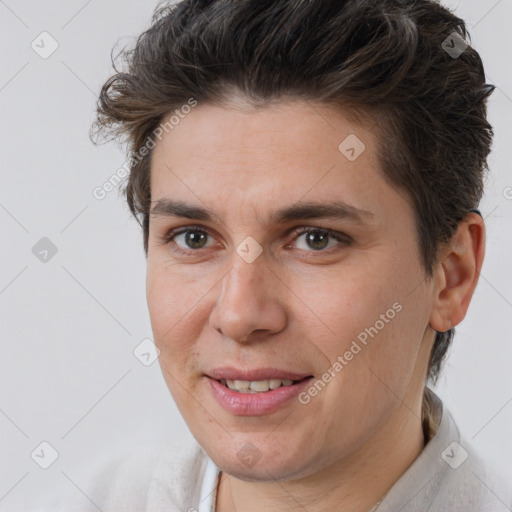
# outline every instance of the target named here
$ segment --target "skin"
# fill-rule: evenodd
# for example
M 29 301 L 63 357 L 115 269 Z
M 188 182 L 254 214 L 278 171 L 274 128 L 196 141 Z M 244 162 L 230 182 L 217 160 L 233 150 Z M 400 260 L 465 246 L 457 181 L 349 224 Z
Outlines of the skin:
M 166 382 L 193 435 L 223 472 L 217 500 L 217 511 L 368 510 L 387 492 L 423 449 L 421 410 L 428 360 L 435 334 L 458 324 L 465 317 L 484 257 L 485 230 L 481 217 L 469 213 L 450 243 L 441 247 L 432 279 L 428 279 L 420 259 L 412 207 L 403 191 L 396 190 L 384 180 L 377 156 L 377 140 L 370 123 L 356 122 L 332 107 L 297 101 L 277 104 L 258 110 L 241 105 L 197 106 L 156 144 L 153 155 L 151 183 L 152 205 L 164 197 L 211 209 L 217 215 L 211 222 L 153 214 L 150 219 L 147 271 L 147 298 L 154 338 L 161 352 L 159 360 Z M 205 374 L 213 368 L 227 365 L 248 369 L 271 366 L 320 377 L 366 328 L 371 326 L 397 302 L 403 309 L 315 396 L 305 406 L 295 399 L 275 412 L 259 416 L 238 416 L 224 410 L 211 394 Z M 374 214 L 361 224 L 347 219 L 302 219 L 283 224 L 268 224 L 269 212 L 299 202 L 324 202 L 340 200 Z M 350 236 L 350 244 L 330 237 L 326 249 L 310 243 L 304 234 L 294 240 L 293 229 L 303 226 L 327 229 Z M 206 232 L 203 248 L 188 245 L 184 234 L 163 242 L 170 229 L 193 225 Z M 355 134 L 367 147 L 355 161 L 349 161 L 337 147 L 350 134 Z M 235 249 L 250 235 L 264 250 L 251 264 L 240 257 Z M 260 456 L 254 465 L 246 465 L 236 453 L 250 442 Z M 180 255 L 179 247 L 190 252 Z

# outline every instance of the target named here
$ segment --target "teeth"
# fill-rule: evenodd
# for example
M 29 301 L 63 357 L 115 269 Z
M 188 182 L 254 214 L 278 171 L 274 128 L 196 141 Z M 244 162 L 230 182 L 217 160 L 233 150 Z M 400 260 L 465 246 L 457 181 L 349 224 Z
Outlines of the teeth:
M 264 392 L 269 390 L 269 382 L 268 380 L 264 380 L 262 381 L 254 381 L 250 382 L 250 389 L 257 392 Z
M 280 387 L 282 382 L 281 379 L 270 379 L 269 382 L 269 388 L 272 389 L 276 389 Z
M 241 392 L 248 393 L 253 393 L 266 392 L 270 390 L 276 389 L 282 386 L 291 386 L 294 381 L 289 379 L 273 379 L 258 381 L 225 380 L 221 378 L 221 383 L 225 385 L 230 389 Z
M 249 390 L 250 386 L 250 383 L 247 381 L 234 380 L 233 383 L 233 388 L 241 391 L 244 390 L 244 391 Z

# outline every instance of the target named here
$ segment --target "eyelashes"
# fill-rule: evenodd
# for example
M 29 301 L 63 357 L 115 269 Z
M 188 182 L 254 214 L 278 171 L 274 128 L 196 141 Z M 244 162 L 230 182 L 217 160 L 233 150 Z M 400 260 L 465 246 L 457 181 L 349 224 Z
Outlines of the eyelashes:
M 309 253 L 332 254 L 332 249 L 339 250 L 353 243 L 353 239 L 346 234 L 329 229 L 312 226 L 303 226 L 294 229 L 290 235 L 292 240 L 286 243 L 285 247 L 288 248 L 291 244 L 295 244 L 305 235 L 304 248 L 298 250 Z M 214 238 L 207 229 L 202 227 L 193 225 L 173 229 L 169 231 L 164 235 L 160 237 L 160 245 L 164 245 L 168 246 L 172 252 L 182 255 L 197 255 L 203 253 L 216 244 L 206 245 L 201 245 L 203 241 L 208 241 L 208 238 Z M 328 242 L 333 240 L 339 243 L 332 247 L 326 247 L 322 245 L 326 240 Z M 315 243 L 315 241 L 320 241 L 320 248 L 315 248 L 308 245 L 308 241 Z M 181 245 L 176 242 L 176 238 L 184 235 L 188 235 Z M 199 242 L 199 247 L 187 247 L 187 243 L 195 243 Z

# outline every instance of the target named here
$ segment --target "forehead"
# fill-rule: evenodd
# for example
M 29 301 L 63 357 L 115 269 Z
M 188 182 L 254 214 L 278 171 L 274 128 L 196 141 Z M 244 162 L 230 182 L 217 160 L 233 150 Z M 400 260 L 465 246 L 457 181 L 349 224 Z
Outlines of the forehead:
M 163 152 L 171 153 L 176 159 L 183 155 L 187 160 L 198 158 L 212 158 L 214 162 L 223 159 L 244 164 L 249 155 L 253 159 L 254 167 L 261 161 L 282 161 L 282 163 L 304 161 L 322 161 L 330 156 L 334 163 L 344 154 L 340 150 L 339 145 L 350 136 L 353 143 L 358 141 L 357 152 L 364 152 L 367 160 L 372 155 L 375 144 L 374 135 L 368 128 L 369 123 L 351 121 L 347 113 L 333 107 L 322 104 L 295 100 L 258 107 L 239 107 L 229 104 L 221 107 L 207 104 L 196 106 L 187 114 L 182 116 L 178 123 L 165 133 L 155 149 L 156 157 Z M 363 151 L 362 143 L 369 151 Z M 185 151 L 178 152 L 179 147 Z M 345 156 L 351 156 L 348 152 Z
M 277 220 L 276 206 L 308 202 L 331 204 L 339 202 L 375 215 L 379 213 L 379 203 L 397 201 L 397 193 L 384 181 L 377 157 L 376 138 L 367 125 L 349 120 L 340 110 L 312 103 L 296 101 L 255 109 L 198 105 L 158 142 L 153 152 L 151 174 L 152 207 L 166 199 L 181 200 L 221 213 L 233 206 L 260 217 L 265 210 L 265 218 Z

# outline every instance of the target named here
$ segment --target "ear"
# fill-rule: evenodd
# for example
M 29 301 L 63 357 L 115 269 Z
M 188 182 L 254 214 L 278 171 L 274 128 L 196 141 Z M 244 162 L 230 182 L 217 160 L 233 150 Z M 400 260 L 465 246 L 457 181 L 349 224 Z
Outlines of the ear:
M 434 301 L 429 320 L 432 328 L 439 332 L 444 332 L 457 325 L 464 319 L 479 278 L 485 254 L 485 225 L 481 216 L 475 213 L 469 213 L 461 222 L 456 232 L 448 243 L 442 246 L 438 254 L 437 264 L 434 268 Z

